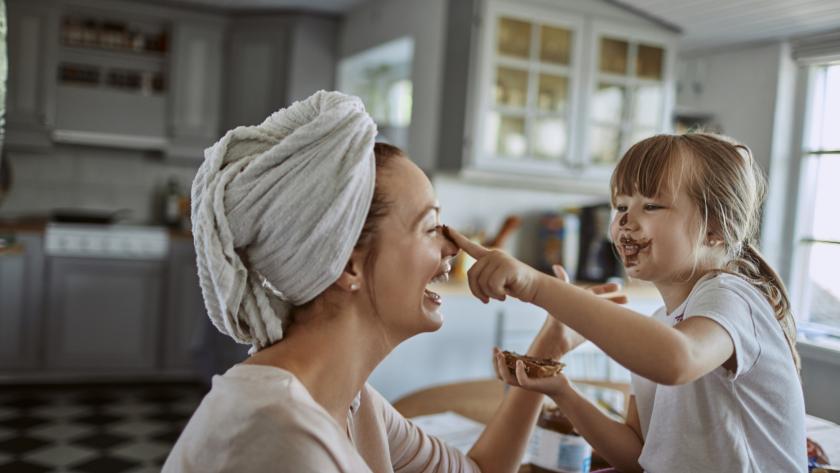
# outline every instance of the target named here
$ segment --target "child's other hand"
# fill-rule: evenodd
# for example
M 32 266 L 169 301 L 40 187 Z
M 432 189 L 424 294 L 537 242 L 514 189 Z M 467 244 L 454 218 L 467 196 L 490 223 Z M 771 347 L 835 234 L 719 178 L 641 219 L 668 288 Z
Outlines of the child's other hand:
M 501 250 L 489 249 L 468 239 L 450 227 L 446 227 L 448 236 L 461 249 L 477 260 L 468 272 L 468 279 L 471 292 L 478 298 L 487 304 L 491 298 L 503 301 L 509 295 L 526 302 L 533 302 L 542 273 L 519 261 Z
M 542 393 L 556 399 L 564 397 L 572 391 L 573 387 L 565 376 L 561 373 L 551 377 L 543 378 L 529 378 L 526 373 L 523 361 L 517 361 L 516 368 L 516 377 L 511 374 L 506 365 L 504 356 L 499 348 L 494 348 L 494 352 L 495 366 L 498 377 L 506 383 L 512 386 L 520 387 L 524 389 Z

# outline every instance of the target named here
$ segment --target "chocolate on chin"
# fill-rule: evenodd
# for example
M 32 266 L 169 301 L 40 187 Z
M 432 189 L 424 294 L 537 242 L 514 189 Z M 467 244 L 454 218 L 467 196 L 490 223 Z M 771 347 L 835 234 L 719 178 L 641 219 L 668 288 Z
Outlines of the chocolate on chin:
M 516 361 L 520 360 L 524 362 L 526 375 L 532 378 L 543 378 L 555 376 L 562 370 L 565 364 L 548 358 L 538 358 L 525 355 L 521 355 L 514 352 L 507 351 L 503 351 L 506 365 L 512 375 L 516 376 Z

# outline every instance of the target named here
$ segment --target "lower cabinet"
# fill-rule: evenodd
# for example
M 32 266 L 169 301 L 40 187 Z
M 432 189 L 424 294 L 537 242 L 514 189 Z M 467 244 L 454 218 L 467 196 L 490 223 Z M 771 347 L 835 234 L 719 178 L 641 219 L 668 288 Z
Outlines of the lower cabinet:
M 162 358 L 162 369 L 170 371 L 195 371 L 197 363 L 197 352 L 204 338 L 203 328 L 206 317 L 204 304 L 198 280 L 195 254 L 192 240 L 186 239 L 180 240 L 176 239 L 171 241 L 165 281 L 165 297 L 161 336 L 163 357 Z
M 59 257 L 49 257 L 48 262 L 45 361 L 45 368 L 50 371 L 85 372 L 153 372 L 157 365 L 161 293 L 164 264 L 160 261 Z
M 42 315 L 43 247 L 43 238 L 37 233 L 17 234 L 17 249 L 0 255 L 0 369 L 14 371 L 30 370 L 39 366 L 40 358 Z

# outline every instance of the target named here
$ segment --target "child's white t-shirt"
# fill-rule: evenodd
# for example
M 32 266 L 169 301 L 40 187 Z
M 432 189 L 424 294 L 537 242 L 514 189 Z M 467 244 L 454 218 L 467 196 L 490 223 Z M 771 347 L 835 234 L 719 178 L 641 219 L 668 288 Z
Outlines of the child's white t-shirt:
M 715 321 L 726 330 L 734 344 L 737 367 L 734 373 L 720 367 L 691 383 L 675 386 L 660 385 L 633 374 L 632 381 L 644 443 L 639 462 L 646 472 L 807 472 L 805 413 L 802 389 L 786 339 L 769 303 L 757 289 L 741 278 L 727 273 L 699 280 L 686 300 L 669 315 L 664 307 L 653 314 L 653 318 L 671 326 L 688 317 L 702 316 Z

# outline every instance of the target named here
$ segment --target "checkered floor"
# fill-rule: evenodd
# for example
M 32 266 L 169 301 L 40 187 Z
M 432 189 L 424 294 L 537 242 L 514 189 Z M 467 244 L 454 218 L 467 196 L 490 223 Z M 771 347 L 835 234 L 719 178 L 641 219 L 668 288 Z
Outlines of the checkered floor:
M 0 387 L 0 473 L 146 473 L 159 472 L 168 453 L 187 421 L 205 393 L 204 388 L 199 385 L 178 384 L 147 386 L 113 386 L 14 388 Z

